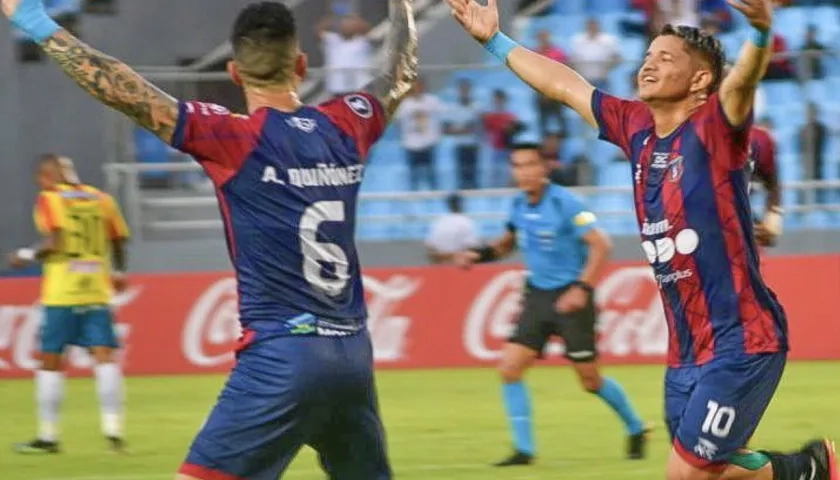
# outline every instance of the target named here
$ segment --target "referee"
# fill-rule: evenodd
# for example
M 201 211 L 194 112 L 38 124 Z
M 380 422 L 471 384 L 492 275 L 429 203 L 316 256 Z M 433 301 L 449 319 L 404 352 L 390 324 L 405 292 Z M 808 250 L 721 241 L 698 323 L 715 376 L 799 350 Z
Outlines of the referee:
M 522 251 L 528 274 L 524 296 L 524 309 L 513 334 L 505 345 L 501 362 L 498 368 L 503 384 L 503 397 L 513 436 L 515 453 L 495 466 L 527 465 L 533 462 L 536 451 L 532 432 L 530 399 L 523 378 L 525 372 L 541 355 L 550 335 L 560 335 L 566 344 L 565 356 L 571 361 L 585 390 L 597 395 L 609 405 L 623 421 L 628 435 L 627 456 L 631 459 L 644 458 L 646 428 L 621 387 L 615 380 L 601 376 L 596 361 L 595 328 L 596 318 L 592 285 L 607 262 L 611 249 L 610 238 L 598 228 L 595 215 L 587 210 L 579 198 L 561 186 L 550 184 L 548 178 L 550 167 L 540 154 L 540 146 L 535 144 L 521 144 L 514 147 L 510 160 L 513 176 L 520 190 L 513 203 L 507 231 L 502 237 L 485 247 L 462 251 L 451 256 L 450 260 L 465 268 L 475 263 L 491 262 L 509 255 L 518 246 Z

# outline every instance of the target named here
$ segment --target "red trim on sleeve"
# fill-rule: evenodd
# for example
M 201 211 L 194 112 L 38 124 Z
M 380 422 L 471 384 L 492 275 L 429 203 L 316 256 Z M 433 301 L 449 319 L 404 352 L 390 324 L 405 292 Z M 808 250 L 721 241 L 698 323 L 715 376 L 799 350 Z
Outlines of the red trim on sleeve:
M 694 453 L 684 448 L 680 442 L 676 437 L 673 442 L 673 447 L 678 456 L 695 468 L 712 473 L 721 473 L 726 470 L 729 465 L 728 463 L 724 463 L 711 461 L 697 457 Z
M 183 463 L 177 473 L 202 480 L 245 480 L 245 478 L 223 472 L 217 470 L 194 464 L 188 463 Z
M 173 139 L 173 145 L 180 150 L 193 156 L 204 168 L 208 175 L 217 187 L 223 185 L 235 175 L 258 145 L 264 123 L 268 115 L 269 109 L 260 109 L 250 116 L 234 114 L 223 107 L 212 104 L 197 102 L 181 103 L 178 124 Z
M 376 143 L 384 132 L 387 122 L 386 115 L 383 107 L 376 98 L 367 93 L 354 93 L 331 100 L 316 107 L 320 112 L 325 115 L 343 132 L 355 140 L 358 151 L 362 159 L 366 158 L 372 145 Z

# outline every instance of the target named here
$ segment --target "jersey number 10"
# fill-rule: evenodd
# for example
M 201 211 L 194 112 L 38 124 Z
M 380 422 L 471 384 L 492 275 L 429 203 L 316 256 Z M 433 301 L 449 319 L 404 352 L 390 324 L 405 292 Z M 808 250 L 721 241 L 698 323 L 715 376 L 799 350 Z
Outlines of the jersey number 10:
M 90 212 L 74 212 L 67 217 L 73 222 L 69 233 L 69 239 L 66 250 L 69 258 L 77 258 L 83 256 L 89 256 L 100 257 L 104 255 L 105 251 L 103 228 L 101 218 L 98 214 Z

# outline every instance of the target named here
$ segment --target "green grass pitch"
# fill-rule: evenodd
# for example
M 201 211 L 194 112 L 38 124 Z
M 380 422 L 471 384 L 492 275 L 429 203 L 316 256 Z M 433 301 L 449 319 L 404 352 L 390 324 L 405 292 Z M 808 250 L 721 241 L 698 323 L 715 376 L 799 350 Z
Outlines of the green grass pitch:
M 623 431 L 617 418 L 596 398 L 581 391 L 569 367 L 544 367 L 533 370 L 528 377 L 534 403 L 536 436 L 540 455 L 536 466 L 498 470 L 487 466 L 511 452 L 508 431 L 500 400 L 499 380 L 491 369 L 381 372 L 377 378 L 395 477 L 402 479 L 521 479 L 540 478 L 636 480 L 661 478 L 669 446 L 662 422 L 662 367 L 605 367 L 605 373 L 621 381 L 644 417 L 657 423 L 647 460 L 623 461 Z M 32 381 L 0 380 L 0 478 L 7 480 L 172 480 L 191 440 L 210 409 L 224 379 L 218 376 L 128 378 L 127 438 L 131 452 L 125 455 L 109 454 L 99 432 L 98 408 L 91 379 L 69 380 L 62 419 L 63 454 L 54 456 L 19 456 L 11 452 L 11 443 L 32 438 L 35 426 Z M 840 363 L 790 363 L 780 389 L 752 443 L 758 447 L 784 449 L 797 446 L 808 437 L 826 435 L 840 438 Z M 323 479 L 312 452 L 304 449 L 284 478 L 292 480 Z

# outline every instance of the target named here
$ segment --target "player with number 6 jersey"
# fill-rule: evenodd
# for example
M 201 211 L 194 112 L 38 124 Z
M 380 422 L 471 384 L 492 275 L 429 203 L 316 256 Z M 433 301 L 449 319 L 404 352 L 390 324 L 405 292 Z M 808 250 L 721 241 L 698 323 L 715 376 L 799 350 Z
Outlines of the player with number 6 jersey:
M 219 105 L 174 100 L 126 65 L 86 45 L 48 18 L 42 0 L 2 0 L 3 10 L 15 26 L 39 44 L 81 88 L 198 161 L 215 185 L 229 252 L 236 274 L 243 335 L 237 350 L 237 362 L 211 414 L 194 441 L 178 476 L 183 479 L 220 480 L 279 478 L 304 444 L 314 447 L 329 478 L 341 480 L 382 480 L 391 478 L 373 378 L 373 350 L 367 329 L 362 280 L 354 242 L 356 203 L 368 153 L 417 77 L 417 34 L 410 0 L 389 0 L 388 64 L 365 92 L 352 93 L 318 106 L 303 105 L 296 92 L 307 71 L 307 58 L 300 50 L 294 16 L 284 3 L 269 1 L 250 3 L 238 15 L 230 38 L 234 55 L 227 67 L 233 82 L 243 88 L 249 115 L 234 114 Z

